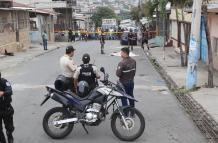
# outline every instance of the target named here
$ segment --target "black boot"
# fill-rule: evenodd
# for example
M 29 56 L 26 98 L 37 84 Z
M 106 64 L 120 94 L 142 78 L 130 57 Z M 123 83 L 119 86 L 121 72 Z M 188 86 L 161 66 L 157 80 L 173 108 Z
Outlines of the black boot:
M 6 143 L 6 141 L 3 131 L 0 131 L 0 143 Z
M 101 50 L 101 54 L 105 54 L 103 48 Z
M 8 143 L 13 143 L 14 141 L 14 139 L 12 133 L 7 133 L 8 141 Z

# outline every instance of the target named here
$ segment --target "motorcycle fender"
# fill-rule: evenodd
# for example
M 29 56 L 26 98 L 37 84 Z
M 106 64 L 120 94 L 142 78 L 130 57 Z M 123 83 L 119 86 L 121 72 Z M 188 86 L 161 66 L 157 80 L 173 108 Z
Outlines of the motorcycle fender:
M 113 116 L 117 114 L 119 114 L 119 112 L 117 108 L 112 114 L 110 118 L 111 120 Z M 124 106 L 120 107 L 121 109 L 122 110 L 128 109 L 129 108 L 133 108 L 130 106 Z

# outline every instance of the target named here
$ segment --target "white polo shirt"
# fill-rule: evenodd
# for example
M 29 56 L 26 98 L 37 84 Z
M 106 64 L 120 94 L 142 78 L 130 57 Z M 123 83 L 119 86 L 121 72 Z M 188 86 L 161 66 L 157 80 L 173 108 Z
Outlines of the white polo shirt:
M 60 60 L 60 66 L 62 74 L 63 75 L 66 77 L 72 78 L 73 77 L 75 72 L 77 68 L 77 66 L 74 62 L 72 58 L 67 55 L 65 55 L 61 57 Z

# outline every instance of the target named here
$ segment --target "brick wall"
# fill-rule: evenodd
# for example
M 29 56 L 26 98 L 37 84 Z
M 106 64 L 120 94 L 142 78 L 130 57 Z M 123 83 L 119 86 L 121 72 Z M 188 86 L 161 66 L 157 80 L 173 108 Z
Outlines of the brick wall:
M 16 52 L 21 51 L 25 49 L 30 47 L 29 32 L 29 25 L 27 20 L 25 27 L 24 25 L 22 29 L 19 29 L 19 42 L 16 41 L 16 34 L 15 29 L 16 26 L 15 21 L 12 21 L 12 12 L 10 11 L 4 11 L 0 10 L 0 31 L 0 53 L 4 53 L 5 52 L 5 48 L 8 52 Z M 14 11 L 13 13 L 13 17 L 15 17 L 15 13 L 18 13 L 19 17 L 20 16 L 22 16 L 22 19 L 28 19 L 29 17 L 28 13 L 25 11 Z
M 4 33 L 0 33 L 0 52 L 3 53 L 4 53 L 4 52 L 6 48 L 8 52 L 15 52 L 16 50 L 17 45 L 16 42 L 16 36 L 15 32 L 6 33 L 6 32 Z
M 0 33 L 0 52 L 3 53 L 4 53 L 5 49 L 9 52 L 15 52 L 22 51 L 30 47 L 29 32 L 29 30 L 27 29 L 23 29 L 19 31 L 20 38 L 20 42 L 16 42 L 16 33 L 14 32 L 9 32 L 11 33 L 6 32 L 4 33 Z

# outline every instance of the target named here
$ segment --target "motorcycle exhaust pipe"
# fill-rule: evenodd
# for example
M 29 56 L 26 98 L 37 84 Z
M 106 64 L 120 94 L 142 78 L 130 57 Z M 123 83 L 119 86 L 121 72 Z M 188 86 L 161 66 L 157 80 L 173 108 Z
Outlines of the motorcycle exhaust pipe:
M 58 125 L 72 122 L 77 122 L 78 120 L 78 118 L 69 118 L 71 119 L 67 119 L 56 121 L 53 122 L 54 125 Z

